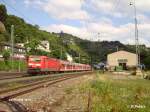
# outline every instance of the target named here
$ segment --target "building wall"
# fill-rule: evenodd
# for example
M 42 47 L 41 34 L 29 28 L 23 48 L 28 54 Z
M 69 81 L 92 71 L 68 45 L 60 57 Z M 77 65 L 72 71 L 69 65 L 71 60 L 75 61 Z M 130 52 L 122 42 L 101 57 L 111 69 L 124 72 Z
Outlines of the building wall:
M 119 64 L 118 60 L 127 60 L 126 64 L 128 64 L 126 65 L 130 67 L 131 66 L 136 66 L 137 63 L 136 58 L 136 54 L 124 51 L 119 51 L 108 55 L 107 58 L 107 62 L 109 66 L 118 66 Z
M 15 45 L 13 51 L 14 49 L 14 56 L 12 57 L 16 58 L 20 58 L 25 59 L 25 48 L 18 46 Z M 4 51 L 2 50 L 9 50 L 11 54 L 12 48 L 11 44 L 5 43 L 6 44 L 1 44 L 0 47 L 0 58 L 4 58 L 3 57 L 1 53 Z
M 50 46 L 49 48 L 50 45 L 48 41 L 41 41 L 41 45 L 38 46 L 38 49 L 48 52 L 50 52 Z

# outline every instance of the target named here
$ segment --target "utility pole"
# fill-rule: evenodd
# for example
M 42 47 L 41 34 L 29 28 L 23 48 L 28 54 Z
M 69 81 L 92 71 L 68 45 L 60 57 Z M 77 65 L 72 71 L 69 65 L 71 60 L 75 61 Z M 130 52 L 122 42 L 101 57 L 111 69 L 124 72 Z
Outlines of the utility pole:
M 63 54 L 62 50 L 63 51 L 61 46 L 61 50 L 60 59 L 62 59 L 62 52 Z
M 20 62 L 21 64 L 21 57 L 19 57 L 19 68 L 19 72 L 21 72 L 21 67 L 20 66 L 21 66 Z
M 119 47 L 117 45 L 116 50 L 117 48 L 117 53 L 119 51 Z
M 60 34 L 60 39 L 62 40 L 62 44 L 60 50 L 61 50 L 60 53 L 60 59 L 62 59 L 63 51 L 63 44 L 64 46 L 63 41 L 63 31 L 61 31 Z
M 136 63 L 137 61 L 136 65 L 138 69 L 138 65 L 140 65 L 140 57 L 139 53 L 140 53 L 139 47 L 139 43 L 138 32 L 138 27 L 137 23 L 138 25 L 137 20 L 137 15 L 136 8 L 136 4 L 135 0 L 134 1 L 133 5 L 132 3 L 129 4 L 134 6 L 134 8 L 135 22 L 135 40 L 136 54 Z
M 80 52 L 79 54 L 79 64 L 80 62 Z
M 100 42 L 100 33 L 98 31 L 98 42 Z
M 19 56 L 18 63 L 18 72 L 21 72 L 21 48 L 19 48 L 18 51 Z M 15 35 L 15 37 L 20 37 L 17 35 Z
M 11 68 L 13 72 L 14 64 L 13 66 L 14 60 L 13 61 L 14 55 L 14 25 L 11 25 L 11 45 L 12 49 L 11 56 Z

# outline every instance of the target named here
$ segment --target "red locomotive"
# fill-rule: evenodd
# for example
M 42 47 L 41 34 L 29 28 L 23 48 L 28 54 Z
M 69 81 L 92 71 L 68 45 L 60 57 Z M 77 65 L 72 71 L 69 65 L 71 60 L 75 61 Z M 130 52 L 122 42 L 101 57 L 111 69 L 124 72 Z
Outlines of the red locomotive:
M 67 72 L 71 71 L 69 72 L 78 71 L 87 71 L 91 70 L 91 66 L 89 65 L 77 63 L 74 63 L 66 61 L 53 58 L 50 58 L 46 56 L 29 56 L 28 61 L 28 72 L 29 74 L 40 73 L 58 72 Z

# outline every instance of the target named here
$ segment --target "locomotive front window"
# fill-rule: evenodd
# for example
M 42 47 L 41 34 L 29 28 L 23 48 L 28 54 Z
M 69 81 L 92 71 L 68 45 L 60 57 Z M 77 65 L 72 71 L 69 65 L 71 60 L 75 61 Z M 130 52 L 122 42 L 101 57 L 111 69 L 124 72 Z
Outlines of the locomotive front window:
M 42 60 L 39 58 L 30 58 L 30 61 L 35 62 L 40 62 Z

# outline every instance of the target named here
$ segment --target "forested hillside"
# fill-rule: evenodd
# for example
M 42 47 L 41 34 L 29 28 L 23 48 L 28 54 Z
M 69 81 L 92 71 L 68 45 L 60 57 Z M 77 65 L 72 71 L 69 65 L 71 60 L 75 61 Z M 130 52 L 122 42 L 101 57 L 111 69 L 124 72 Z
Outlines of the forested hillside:
M 31 49 L 29 53 L 28 51 L 27 54 L 31 55 L 46 55 L 57 58 L 66 59 L 66 53 L 70 54 L 74 59 L 74 61 L 79 62 L 79 54 L 80 56 L 80 61 L 83 63 L 91 63 L 88 61 L 90 61 L 87 53 L 77 45 L 76 44 L 74 41 L 77 37 L 75 37 L 71 35 L 63 33 L 63 32 L 58 34 L 54 33 L 50 33 L 42 30 L 40 30 L 38 25 L 32 25 L 27 23 L 21 18 L 14 15 L 8 15 L 7 12 L 6 8 L 4 5 L 0 5 L 0 14 L 1 16 L 0 21 L 4 24 L 6 31 L 1 31 L 0 36 L 0 41 L 3 42 L 10 42 L 11 40 L 10 36 L 11 30 L 11 25 L 14 25 L 14 43 L 27 43 L 25 46 L 30 48 Z M 50 50 L 53 52 L 49 53 L 36 49 L 42 40 L 46 40 L 49 41 L 50 45 Z M 84 58 L 84 59 L 82 58 L 83 56 Z
M 134 46 L 130 45 L 125 45 L 121 43 L 118 41 L 110 41 L 112 42 L 105 41 L 99 42 L 95 41 L 95 42 L 87 40 L 80 39 L 80 38 L 64 32 L 58 33 L 50 32 L 52 33 L 48 32 L 41 30 L 40 30 L 38 25 L 32 25 L 27 23 L 21 18 L 14 15 L 8 15 L 7 12 L 6 8 L 4 5 L 0 5 L 0 20 L 3 25 L 0 24 L 0 42 L 9 42 L 11 41 L 10 37 L 10 33 L 11 25 L 14 25 L 15 30 L 14 33 L 14 42 L 17 43 L 27 43 L 26 46 L 31 48 L 30 52 L 27 52 L 28 55 L 32 54 L 35 55 L 47 55 L 52 57 L 59 58 L 66 59 L 66 53 L 70 54 L 73 58 L 75 62 L 88 63 L 98 63 L 101 61 L 106 62 L 107 54 L 110 53 L 114 52 L 118 50 L 125 50 L 133 52 L 135 52 L 135 50 Z M 142 45 L 140 46 L 141 52 L 141 57 L 142 63 L 143 63 L 148 67 L 150 68 L 150 49 L 145 46 L 146 45 Z M 48 40 L 50 44 L 50 50 L 53 52 L 49 53 L 43 51 L 37 50 L 38 45 L 38 43 L 39 45 L 41 40 Z M 5 27 L 2 26 L 4 25 Z

